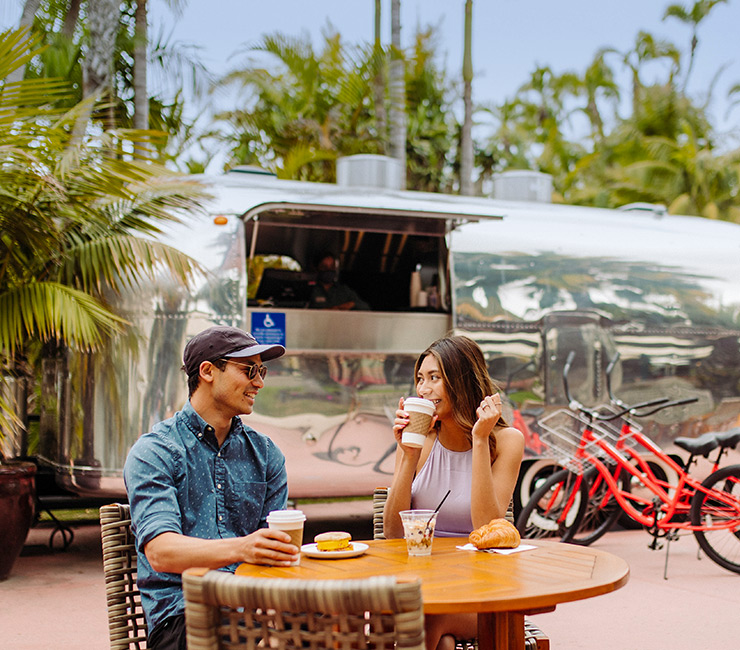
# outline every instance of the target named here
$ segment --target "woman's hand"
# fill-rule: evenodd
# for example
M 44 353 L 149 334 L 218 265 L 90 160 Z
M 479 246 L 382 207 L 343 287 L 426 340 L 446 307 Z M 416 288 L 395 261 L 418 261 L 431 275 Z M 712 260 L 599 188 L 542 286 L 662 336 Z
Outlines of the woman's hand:
M 478 418 L 472 430 L 472 434 L 473 438 L 488 438 L 494 427 L 501 417 L 502 413 L 502 404 L 501 397 L 498 393 L 491 396 L 487 396 L 481 401 L 480 406 L 475 410 Z

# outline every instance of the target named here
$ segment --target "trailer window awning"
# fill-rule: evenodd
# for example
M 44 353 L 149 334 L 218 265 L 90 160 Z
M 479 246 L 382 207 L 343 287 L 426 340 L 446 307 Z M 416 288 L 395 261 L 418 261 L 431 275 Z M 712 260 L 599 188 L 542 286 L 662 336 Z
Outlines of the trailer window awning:
M 250 209 L 244 216 L 244 220 L 255 220 L 264 225 L 281 225 L 294 228 L 335 229 L 371 232 L 377 232 L 442 237 L 451 230 L 462 224 L 480 220 L 480 215 L 468 214 L 451 214 L 447 212 L 433 212 L 422 210 L 401 210 L 362 206 L 322 205 L 281 202 L 261 204 Z

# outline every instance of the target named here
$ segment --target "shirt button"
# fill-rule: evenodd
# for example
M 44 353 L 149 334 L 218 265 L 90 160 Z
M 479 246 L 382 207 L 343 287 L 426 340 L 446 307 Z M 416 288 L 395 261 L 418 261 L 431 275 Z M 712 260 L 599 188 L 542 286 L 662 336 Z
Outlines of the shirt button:
M 220 514 L 218 518 L 220 522 L 221 520 L 222 522 L 223 518 Z
M 217 484 L 217 489 L 221 490 L 219 489 L 221 489 L 221 484 L 219 484 L 221 483 Z

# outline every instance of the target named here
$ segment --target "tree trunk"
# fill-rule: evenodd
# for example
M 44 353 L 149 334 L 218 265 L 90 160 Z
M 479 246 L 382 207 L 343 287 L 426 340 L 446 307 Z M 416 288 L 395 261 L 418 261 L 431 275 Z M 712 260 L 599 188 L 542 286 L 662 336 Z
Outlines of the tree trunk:
M 134 114 L 133 125 L 135 129 L 145 130 L 149 128 L 149 111 L 147 87 L 147 46 L 148 42 L 147 23 L 147 0 L 138 0 L 135 15 L 134 62 L 133 76 L 134 80 Z M 136 153 L 141 153 L 141 146 L 138 142 L 135 147 Z
M 88 50 L 82 62 L 82 94 L 85 99 L 98 92 L 102 94 L 108 93 L 112 100 L 112 75 L 116 36 L 119 26 L 120 13 L 118 0 L 95 0 L 87 3 L 87 22 L 90 36 Z M 76 145 L 81 142 L 86 129 L 89 116 L 80 116 L 75 123 L 71 137 L 71 144 Z M 107 110 L 106 129 L 112 129 L 116 127 L 112 101 Z
M 20 20 L 18 25 L 19 29 L 26 27 L 30 31 L 34 16 L 40 5 L 41 0 L 26 0 Z M 25 64 L 12 71 L 6 78 L 6 83 L 15 83 L 20 81 L 24 78 L 25 70 Z
M 464 118 L 462 126 L 460 148 L 461 146 L 460 163 L 460 195 L 473 195 L 472 177 L 473 163 L 472 120 L 472 85 L 473 73 L 471 47 L 472 41 L 472 0 L 466 0 L 465 9 L 464 50 L 462 75 L 463 79 Z
M 405 95 L 405 69 L 401 42 L 400 7 L 400 0 L 392 0 L 391 11 L 392 40 L 389 90 L 390 100 L 390 128 L 391 136 L 390 141 L 392 157 L 399 159 L 401 171 L 401 189 L 405 189 L 406 185 L 406 118 Z
M 83 63 L 83 97 L 88 97 L 102 89 L 110 90 L 112 82 L 113 56 L 115 49 L 116 34 L 119 26 L 120 13 L 118 0 L 97 0 L 87 3 L 87 18 L 90 35 L 89 47 Z
M 79 16 L 81 0 L 70 0 L 67 12 L 65 16 L 64 22 L 61 33 L 69 38 L 73 38 L 74 32 Z
M 381 148 L 381 153 L 385 153 L 387 149 L 387 120 L 385 102 L 385 59 L 383 55 L 381 36 L 381 0 L 375 0 L 375 34 L 374 57 L 376 68 L 376 72 L 374 82 L 374 96 L 376 127 Z

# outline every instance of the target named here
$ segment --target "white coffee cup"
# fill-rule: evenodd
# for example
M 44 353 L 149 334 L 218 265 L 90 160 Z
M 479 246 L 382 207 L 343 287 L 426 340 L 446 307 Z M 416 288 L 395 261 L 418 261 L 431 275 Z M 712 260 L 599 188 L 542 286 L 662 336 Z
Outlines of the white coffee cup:
M 279 510 L 271 511 L 266 518 L 269 528 L 283 531 L 289 534 L 291 538 L 291 543 L 300 549 L 302 545 L 304 525 L 306 517 L 302 511 L 293 509 L 287 510 Z M 291 563 L 292 567 L 300 564 L 300 553 L 297 560 Z
M 435 411 L 435 404 L 431 400 L 410 397 L 404 400 L 403 410 L 409 414 L 409 424 L 403 429 L 402 436 L 402 444 L 412 447 L 422 447 L 430 428 L 432 417 Z

